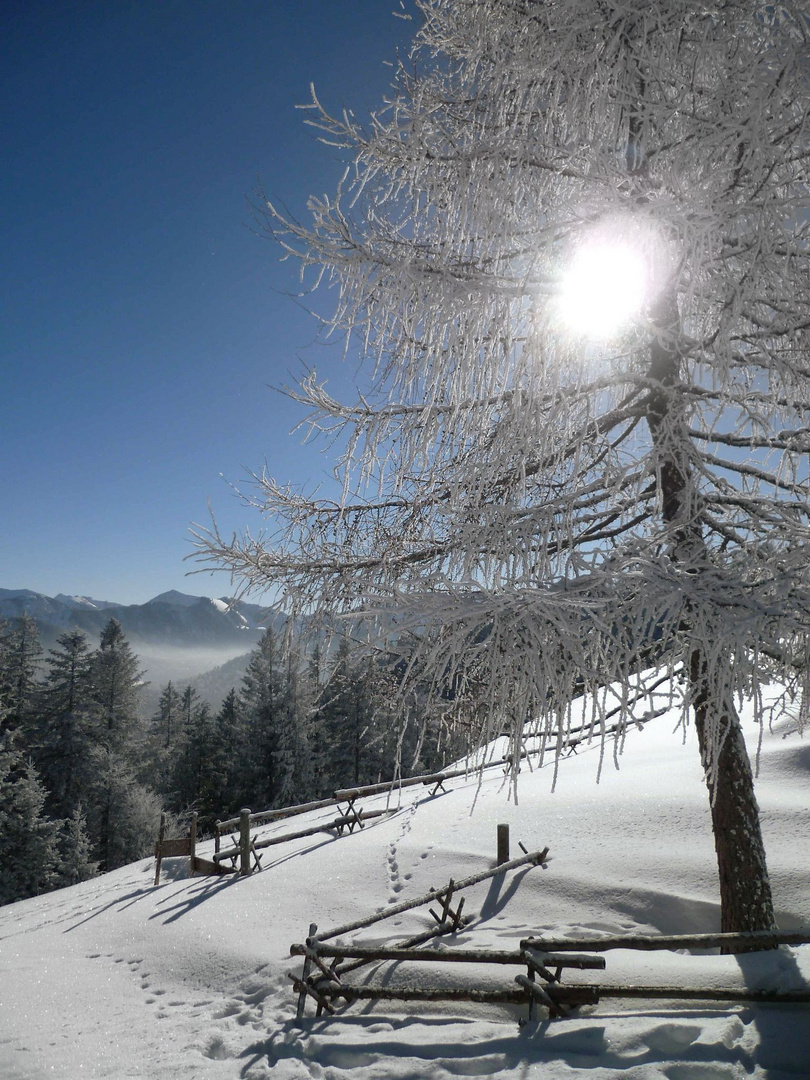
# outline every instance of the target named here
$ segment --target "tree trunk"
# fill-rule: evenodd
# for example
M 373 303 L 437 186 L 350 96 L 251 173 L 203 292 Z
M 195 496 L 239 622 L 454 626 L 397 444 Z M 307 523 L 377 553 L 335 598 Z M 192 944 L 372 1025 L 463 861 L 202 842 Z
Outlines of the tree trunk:
M 721 912 L 721 932 L 739 932 L 775 929 L 773 905 L 752 771 L 739 717 L 730 696 L 720 694 L 712 685 L 707 662 L 700 648 L 695 648 L 690 656 L 689 677 L 694 715 L 702 762 L 710 797 L 713 833 L 719 873 Z M 754 950 L 763 946 L 754 944 L 747 947 L 736 947 L 733 952 Z
M 689 686 L 704 773 L 710 797 L 712 823 L 720 883 L 721 932 L 735 932 L 775 929 L 774 912 L 752 772 L 739 718 L 731 694 L 725 690 L 721 672 L 711 670 L 703 641 L 687 641 Z M 698 577 L 709 561 L 700 521 L 699 497 L 692 477 L 683 401 L 679 392 L 681 357 L 679 346 L 680 321 L 676 297 L 665 293 L 651 316 L 659 331 L 651 344 L 649 378 L 654 381 L 647 398 L 647 420 L 657 457 L 662 520 L 670 530 L 671 559 Z M 688 614 L 681 628 L 689 639 Z

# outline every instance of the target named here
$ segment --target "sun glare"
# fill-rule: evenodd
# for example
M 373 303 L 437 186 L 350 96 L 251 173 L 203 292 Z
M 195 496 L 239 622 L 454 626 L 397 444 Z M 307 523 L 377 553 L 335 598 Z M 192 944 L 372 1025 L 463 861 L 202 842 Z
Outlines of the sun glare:
M 563 276 L 558 297 L 559 313 L 563 324 L 573 333 L 593 339 L 607 339 L 617 334 L 642 313 L 647 297 L 647 271 L 641 251 L 622 241 L 595 240 L 581 245 Z

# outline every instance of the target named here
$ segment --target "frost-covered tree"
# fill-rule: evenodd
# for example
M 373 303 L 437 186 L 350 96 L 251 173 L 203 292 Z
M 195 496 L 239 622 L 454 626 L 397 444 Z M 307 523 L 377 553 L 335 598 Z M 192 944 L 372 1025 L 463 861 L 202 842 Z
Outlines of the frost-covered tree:
M 33 725 L 35 761 L 41 777 L 49 792 L 48 807 L 55 818 L 69 818 L 80 803 L 91 782 L 91 753 L 102 735 L 98 709 L 93 697 L 91 652 L 85 635 L 78 628 L 63 634 L 57 639 L 57 648 L 49 651 L 49 668 L 40 692 L 36 720 Z
M 79 803 L 68 818 L 62 823 L 61 836 L 61 862 L 59 874 L 60 885 L 73 885 L 97 876 L 99 864 L 91 857 L 92 845 L 87 829 L 87 823 L 82 804 Z
M 310 613 L 393 612 L 416 632 L 415 670 L 432 675 L 448 706 L 483 717 L 480 738 L 505 727 L 517 738 L 530 726 L 559 743 L 571 692 L 619 682 L 621 717 L 641 668 L 655 662 L 682 676 L 685 715 L 694 718 L 709 790 L 720 878 L 723 931 L 771 928 L 773 911 L 752 778 L 736 703 L 775 675 L 803 694 L 808 666 L 808 452 L 810 448 L 810 145 L 810 32 L 806 3 L 732 0 L 415 0 L 421 24 L 384 107 L 363 126 L 350 113 L 332 117 L 313 97 L 311 122 L 346 152 L 350 167 L 335 197 L 310 200 L 311 222 L 302 225 L 267 206 L 267 225 L 301 266 L 336 296 L 330 328 L 361 347 L 369 378 L 356 402 L 339 403 L 312 372 L 292 394 L 309 410 L 310 425 L 339 441 L 343 495 L 334 501 L 290 489 L 263 472 L 248 497 L 270 516 L 266 538 L 221 539 L 215 528 L 200 535 L 202 555 L 254 588 L 274 587 L 292 610 Z
M 242 719 L 243 747 L 241 784 L 249 805 L 261 808 L 283 805 L 296 801 L 295 793 L 306 780 L 302 775 L 303 760 L 301 722 L 296 706 L 294 686 L 290 677 L 290 667 L 283 654 L 282 642 L 272 628 L 268 628 L 251 654 L 238 696 L 238 706 Z
M 37 678 L 42 652 L 38 627 L 33 618 L 25 613 L 12 624 L 12 628 L 5 633 L 0 641 L 0 693 L 6 702 L 7 714 L 3 723 L 5 728 L 17 732 L 19 738 L 25 734 L 20 730 L 25 728 L 31 717 L 37 690 Z
M 139 661 L 127 640 L 120 622 L 113 617 L 101 631 L 99 648 L 93 655 L 92 674 L 95 699 L 99 707 L 107 735 L 108 745 L 119 750 L 131 749 L 132 742 L 140 735 L 138 717 L 138 699 L 143 673 L 139 668 Z
M 59 822 L 52 821 L 45 813 L 46 792 L 30 759 L 26 759 L 19 750 L 8 749 L 4 740 L 0 745 L 0 866 L 0 905 L 49 891 L 58 883 L 59 858 L 58 843 Z
M 400 766 L 402 757 L 401 734 L 402 723 L 395 707 L 396 689 L 389 672 L 360 646 L 353 646 L 344 635 L 337 643 L 327 677 L 319 692 L 313 718 L 312 740 L 318 747 L 324 792 L 392 778 Z
M 92 759 L 94 780 L 88 801 L 88 830 L 95 843 L 95 851 L 100 869 L 105 872 L 146 856 L 152 852 L 162 810 L 161 800 L 150 788 L 138 782 L 130 762 L 119 753 L 106 747 L 99 747 L 94 751 Z
M 210 784 L 210 798 L 212 810 L 217 817 L 233 816 L 245 805 L 241 785 L 241 765 L 246 752 L 241 711 L 236 691 L 233 687 L 223 700 L 213 722 L 210 750 L 211 773 Z
M 153 737 L 158 741 L 164 750 L 169 751 L 178 740 L 180 732 L 181 695 L 170 681 L 165 687 L 159 699 L 157 711 L 152 720 Z
M 220 808 L 210 805 L 210 788 L 216 766 L 213 756 L 214 733 L 210 706 L 204 702 L 195 701 L 196 692 L 189 686 L 182 700 L 189 702 L 188 718 L 184 722 L 171 759 L 171 788 L 173 804 L 179 809 L 193 807 L 204 814 Z

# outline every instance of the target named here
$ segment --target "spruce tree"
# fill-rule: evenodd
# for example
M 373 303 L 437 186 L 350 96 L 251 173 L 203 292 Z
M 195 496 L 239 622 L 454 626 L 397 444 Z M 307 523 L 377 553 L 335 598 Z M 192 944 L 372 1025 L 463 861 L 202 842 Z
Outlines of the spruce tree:
M 181 710 L 184 716 L 181 738 L 176 745 L 171 761 L 172 775 L 171 793 L 172 805 L 179 810 L 192 808 L 198 811 L 206 820 L 216 814 L 216 808 L 211 803 L 215 765 L 212 752 L 214 743 L 211 710 L 207 703 L 196 700 L 196 692 L 189 686 L 183 696 Z
M 26 726 L 31 719 L 37 691 L 37 681 L 42 653 L 39 631 L 36 622 L 25 613 L 15 623 L 5 638 L 2 650 L 2 672 L 3 694 L 6 703 L 7 713 L 4 723 L 6 729 L 17 733 L 17 738 L 25 742 L 28 737 Z
M 103 735 L 98 706 L 93 695 L 93 662 L 87 638 L 80 630 L 74 629 L 57 638 L 57 649 L 49 651 L 49 668 L 40 694 L 36 730 L 36 762 L 43 781 L 49 791 L 48 806 L 56 818 L 69 818 L 87 795 L 91 772 L 91 752 Z
M 242 710 L 236 691 L 233 687 L 223 700 L 213 722 L 210 745 L 211 775 L 210 781 L 211 795 L 211 807 L 215 817 L 232 817 L 246 804 L 242 766 L 246 756 L 246 741 L 244 735 Z
M 157 793 L 138 781 L 132 763 L 115 750 L 104 746 L 93 751 L 93 781 L 88 808 L 88 820 L 89 832 L 94 841 L 94 855 L 98 860 L 100 869 L 105 872 L 148 855 L 153 851 L 155 838 L 158 833 L 162 805 Z
M 60 862 L 59 845 L 59 823 L 50 819 L 45 812 L 46 790 L 40 781 L 33 763 L 17 749 L 0 748 L 0 867 L 0 903 L 8 903 L 47 892 L 58 883 Z
M 255 809 L 265 809 L 274 804 L 277 788 L 276 751 L 278 747 L 279 729 L 284 717 L 284 690 L 281 674 L 281 659 L 275 632 L 270 627 L 264 633 L 257 647 L 251 654 L 239 693 L 240 707 L 244 715 L 245 749 L 244 767 L 246 804 Z
M 395 702 L 396 690 L 393 679 L 372 655 L 366 655 L 363 649 L 353 650 L 348 638 L 344 636 L 340 640 L 326 682 L 321 691 L 317 712 L 317 732 L 323 747 L 324 769 L 329 789 L 376 782 L 394 777 L 401 767 L 401 738 L 406 722 L 404 715 L 399 715 Z
M 181 730 L 181 696 L 170 680 L 161 694 L 158 705 L 158 710 L 152 721 L 153 725 L 154 738 L 166 751 L 170 750 L 179 739 Z
M 141 734 L 138 716 L 138 696 L 143 674 L 139 667 L 139 662 L 124 634 L 120 622 L 113 618 L 107 624 L 100 635 L 100 646 L 93 656 L 92 673 L 95 700 L 98 704 L 109 747 L 126 753 Z
M 145 780 L 150 780 L 155 789 L 166 795 L 170 795 L 174 768 L 173 759 L 181 743 L 183 730 L 182 715 L 182 696 L 170 680 L 161 693 L 156 713 L 152 717 L 148 730 L 140 775 Z
M 92 858 L 92 843 L 87 830 L 87 823 L 82 804 L 80 802 L 63 823 L 60 835 L 60 846 L 61 856 L 59 868 L 59 884 L 64 886 L 73 885 L 97 876 L 98 870 L 98 862 Z

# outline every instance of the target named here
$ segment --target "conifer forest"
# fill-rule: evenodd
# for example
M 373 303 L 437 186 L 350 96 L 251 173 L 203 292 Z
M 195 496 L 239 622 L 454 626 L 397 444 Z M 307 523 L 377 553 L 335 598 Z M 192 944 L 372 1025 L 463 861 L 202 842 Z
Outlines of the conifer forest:
M 0 903 L 7 903 L 76 883 L 151 854 L 162 814 L 166 811 L 172 835 L 180 835 L 192 810 L 197 812 L 202 832 L 246 806 L 260 810 L 322 797 L 341 787 L 390 779 L 396 774 L 416 773 L 444 762 L 452 744 L 441 745 L 394 705 L 393 674 L 384 663 L 343 636 L 328 646 L 282 648 L 277 631 L 267 630 L 250 656 L 245 675 L 215 710 L 190 686 L 166 684 L 155 711 L 145 716 L 140 700 L 145 684 L 142 668 L 118 621 L 112 618 L 101 633 L 97 647 L 77 628 L 61 634 L 52 650 L 43 649 L 35 620 L 25 615 L 0 629 Z

